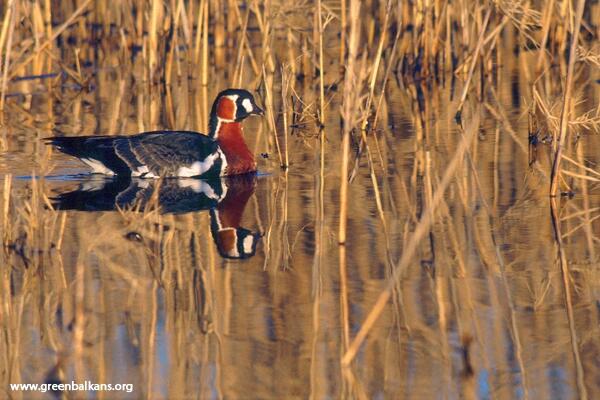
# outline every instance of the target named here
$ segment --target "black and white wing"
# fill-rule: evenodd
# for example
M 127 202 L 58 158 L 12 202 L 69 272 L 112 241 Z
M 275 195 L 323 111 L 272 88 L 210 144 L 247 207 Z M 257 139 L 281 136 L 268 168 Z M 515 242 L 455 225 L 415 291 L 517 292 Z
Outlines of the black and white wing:
M 120 137 L 114 141 L 114 149 L 117 156 L 129 166 L 132 176 L 147 177 L 170 176 L 174 177 L 211 176 L 219 176 L 225 156 L 220 152 L 217 142 L 207 136 L 193 132 L 179 131 L 171 132 L 151 132 L 128 137 Z

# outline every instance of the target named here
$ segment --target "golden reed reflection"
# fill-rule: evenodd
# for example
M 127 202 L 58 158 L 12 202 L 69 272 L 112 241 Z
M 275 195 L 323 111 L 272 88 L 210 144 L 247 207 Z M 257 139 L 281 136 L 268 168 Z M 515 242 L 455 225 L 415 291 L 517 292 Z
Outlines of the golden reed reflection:
M 600 356 L 600 217 L 599 175 L 600 87 L 597 80 L 600 5 L 590 1 L 431 0 L 399 1 L 188 0 L 74 1 L 12 0 L 0 2 L 0 235 L 0 396 L 29 397 L 8 390 L 9 382 L 40 383 L 82 379 L 135 385 L 134 398 L 571 398 L 600 398 L 597 363 Z M 84 171 L 77 163 L 43 145 L 42 138 L 52 136 L 123 135 L 161 129 L 208 131 L 210 103 L 226 87 L 246 87 L 265 106 L 266 118 L 247 122 L 246 139 L 261 172 L 272 173 L 218 201 L 226 189 L 201 182 L 79 182 L 66 177 Z M 549 201 L 549 190 L 556 147 L 564 142 L 559 189 L 565 196 Z M 200 194 L 210 207 L 196 211 Z M 169 194 L 188 193 L 169 204 Z M 167 211 L 175 203 L 189 211 Z

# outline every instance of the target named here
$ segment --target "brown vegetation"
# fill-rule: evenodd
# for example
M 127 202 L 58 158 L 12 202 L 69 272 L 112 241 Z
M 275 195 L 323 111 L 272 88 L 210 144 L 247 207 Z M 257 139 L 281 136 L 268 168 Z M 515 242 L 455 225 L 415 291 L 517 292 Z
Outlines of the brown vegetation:
M 600 6 L 584 0 L 518 1 L 514 0 L 316 1 L 159 0 L 103 1 L 6 0 L 0 4 L 0 146 L 2 250 L 0 260 L 0 383 L 77 379 L 117 382 L 123 374 L 115 361 L 118 345 L 137 350 L 140 363 L 125 366 L 137 389 L 148 397 L 221 396 L 375 397 L 380 393 L 393 396 L 477 396 L 477 377 L 485 370 L 495 396 L 511 398 L 519 394 L 536 398 L 552 398 L 552 363 L 558 363 L 572 392 L 592 398 L 600 391 L 594 370 L 599 351 L 597 314 L 599 218 L 597 134 L 600 129 L 598 77 Z M 206 212 L 174 216 L 133 210 L 96 214 L 54 211 L 48 198 L 64 185 L 42 177 L 79 169 L 42 145 L 42 136 L 131 133 L 165 128 L 206 131 L 210 101 L 221 88 L 239 85 L 258 92 L 267 113 L 264 122 L 250 122 L 250 146 L 262 156 L 260 169 L 276 175 L 262 180 L 245 219 L 265 234 L 259 254 L 244 264 L 220 260 L 211 243 Z

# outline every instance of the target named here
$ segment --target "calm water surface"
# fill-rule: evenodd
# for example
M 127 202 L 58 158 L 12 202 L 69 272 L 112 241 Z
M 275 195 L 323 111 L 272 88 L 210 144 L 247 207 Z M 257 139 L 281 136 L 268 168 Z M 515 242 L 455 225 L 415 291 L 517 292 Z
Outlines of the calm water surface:
M 341 367 L 340 359 L 383 290 L 425 208 L 462 136 L 453 119 L 457 93 L 449 80 L 435 89 L 390 83 L 376 140 L 370 139 L 377 189 L 373 185 L 366 156 L 360 158 L 350 189 L 348 240 L 343 253 L 337 242 L 341 156 L 337 96 L 330 105 L 324 150 L 313 126 L 292 130 L 289 141 L 290 169 L 280 171 L 274 137 L 265 118 L 248 121 L 245 133 L 259 160 L 260 176 L 241 183 L 219 182 L 210 185 L 228 185 L 229 201 L 207 202 L 198 182 L 170 182 L 161 188 L 162 211 L 148 205 L 132 211 L 133 203 L 147 205 L 157 182 L 122 185 L 84 175 L 87 168 L 71 158 L 45 149 L 40 139 L 58 132 L 67 135 L 129 133 L 158 128 L 201 129 L 214 94 L 228 84 L 221 78 L 205 92 L 195 81 L 183 82 L 171 95 L 134 84 L 117 70 L 98 70 L 92 90 L 80 92 L 61 87 L 60 101 L 45 93 L 26 97 L 25 105 L 17 106 L 5 130 L 8 144 L 0 156 L 3 191 L 3 233 L 8 244 L 2 255 L 3 341 L 0 365 L 2 384 L 84 381 L 134 384 L 134 393 L 118 393 L 117 398 L 335 398 L 351 396 L 369 398 L 573 398 L 600 395 L 597 377 L 600 285 L 598 273 L 598 188 L 594 182 L 571 182 L 575 196 L 558 200 L 569 276 L 561 268 L 547 193 L 549 170 L 548 145 L 539 145 L 536 164 L 529 165 L 527 138 L 527 105 L 523 103 L 517 64 L 500 71 L 495 94 L 486 89 L 483 100 L 468 103 L 481 122 L 476 141 L 436 211 L 434 223 L 349 370 Z M 579 159 L 594 165 L 599 138 L 585 134 L 576 149 Z M 231 247 L 232 239 L 253 241 L 247 253 Z M 215 220 L 227 220 L 230 233 L 215 231 Z M 281 118 L 277 117 L 279 141 L 285 143 Z M 320 168 L 321 150 L 325 152 L 325 169 Z M 166 114 L 174 97 L 173 116 Z

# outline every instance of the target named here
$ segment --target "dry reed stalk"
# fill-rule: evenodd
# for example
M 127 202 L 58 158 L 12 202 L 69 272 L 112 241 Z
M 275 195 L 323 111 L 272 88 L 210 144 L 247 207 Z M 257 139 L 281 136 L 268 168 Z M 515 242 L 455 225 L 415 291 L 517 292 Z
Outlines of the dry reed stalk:
M 569 265 L 563 243 L 561 229 L 561 225 L 555 196 L 550 199 L 552 222 L 555 234 L 555 238 L 558 249 L 558 255 L 560 268 L 566 309 L 570 335 L 573 356 L 575 364 L 575 368 L 578 392 L 579 397 L 584 400 L 588 398 L 585 383 L 584 370 L 582 365 L 580 352 L 578 346 L 579 342 L 576 327 L 573 306 L 573 301 L 571 291 L 571 277 L 569 269 Z M 582 14 L 579 13 L 582 3 L 585 3 L 585 0 L 580 0 L 578 6 L 578 11 L 577 15 L 580 23 Z M 579 29 L 579 25 L 576 21 L 575 26 Z
M 578 37 L 585 5 L 585 0 L 578 0 L 577 8 L 571 41 L 571 47 L 569 53 L 569 59 L 561 115 L 559 138 L 553 142 L 558 142 L 555 150 L 555 154 L 552 168 L 551 177 L 550 196 L 555 197 L 558 189 L 558 181 L 561 170 L 561 165 L 563 149 L 565 144 L 568 129 L 569 119 L 569 111 L 571 107 L 572 97 L 572 92 L 574 68 L 577 57 L 577 51 Z
M 53 36 L 52 19 L 52 13 L 51 0 L 44 0 L 44 23 L 46 27 L 46 36 L 49 38 Z
M 344 126 L 342 144 L 342 156 L 340 186 L 340 211 L 338 237 L 338 244 L 345 245 L 346 239 L 348 196 L 348 171 L 350 144 L 350 137 L 354 124 L 357 104 L 359 97 L 360 85 L 359 87 L 358 54 L 358 49 L 360 33 L 360 11 L 361 5 L 359 1 L 355 0 L 350 0 L 349 12 L 350 26 L 350 32 L 348 36 L 348 48 L 347 67 L 344 78 L 344 96 L 342 106 L 342 116 L 344 120 Z
M 0 117 L 0 125 L 3 121 L 4 117 L 5 96 L 8 83 L 8 71 L 10 63 L 12 44 L 16 15 L 16 2 L 13 0 L 9 0 L 4 20 L 2 32 L 0 35 L 0 57 L 3 53 L 2 62 L 2 83 L 0 97 L 0 113 L 3 113 Z M 5 51 L 2 52 L 4 40 L 7 35 Z
M 196 23 L 197 26 L 196 31 L 195 43 L 194 52 L 194 57 L 193 59 L 195 63 L 198 63 L 200 59 L 200 53 L 202 46 L 202 36 L 204 28 L 204 23 L 203 25 L 204 20 L 205 4 L 208 0 L 201 0 L 198 9 L 198 15 Z
M 266 63 L 271 73 L 275 71 L 275 66 L 271 50 L 270 41 L 272 33 L 271 30 L 271 18 L 270 14 L 271 10 L 271 0 L 265 0 L 262 7 L 260 7 L 258 0 L 254 0 L 252 4 L 253 6 L 253 11 L 256 17 L 259 29 L 261 33 L 262 61 L 263 67 Z
M 242 27 L 240 35 L 241 40 L 238 40 L 239 44 L 237 52 L 235 68 L 231 78 L 234 86 L 232 87 L 242 87 L 242 80 L 244 61 L 244 57 L 243 53 L 245 45 L 246 40 L 245 39 L 249 18 L 250 10 L 247 10 L 244 20 L 241 25 Z
M 501 107 L 501 103 L 498 99 L 494 89 L 490 87 L 490 91 L 491 91 L 497 106 L 499 107 L 497 110 L 488 103 L 484 103 L 485 108 L 489 111 L 491 115 L 499 121 L 504 127 L 523 154 L 527 155 L 529 151 L 528 147 L 519 137 L 518 133 L 513 128 L 505 110 Z M 545 178 L 547 177 L 547 173 L 541 166 L 537 164 L 533 164 L 538 172 Z
M 240 11 L 236 1 L 234 9 L 239 24 L 242 28 L 241 33 L 242 31 L 241 42 L 238 51 L 240 52 L 237 59 L 240 60 L 241 51 L 246 50 L 247 56 L 255 76 L 258 76 L 262 73 L 257 63 L 248 38 L 248 24 L 250 16 L 251 10 L 249 6 L 242 22 Z M 237 64 L 243 67 L 243 59 L 242 62 Z
M 154 351 L 156 342 L 157 323 L 158 317 L 157 312 L 158 306 L 158 302 L 157 298 L 158 294 L 158 284 L 156 279 L 152 281 L 150 293 L 151 299 L 150 298 L 151 314 L 150 319 L 148 322 L 149 325 L 148 330 L 148 339 L 146 349 L 146 361 L 147 365 L 146 374 L 146 398 L 153 398 L 153 383 L 155 359 L 156 356 Z
M 33 24 L 32 28 L 35 42 L 34 52 L 39 53 L 33 65 L 32 71 L 34 75 L 42 74 L 43 64 L 43 52 L 38 52 L 37 48 L 39 45 L 39 39 L 44 36 L 45 29 L 40 7 L 39 3 L 35 3 L 31 12 L 31 17 Z
M 386 91 L 387 83 L 391 74 L 395 59 L 397 51 L 397 47 L 399 40 L 401 36 L 401 31 L 399 28 L 393 42 L 392 48 L 384 76 L 382 86 L 377 105 L 373 119 L 373 129 L 375 129 L 377 125 L 381 108 L 382 106 Z
M 431 202 L 423 213 L 408 243 L 403 249 L 402 255 L 386 285 L 368 314 L 356 336 L 352 341 L 348 350 L 342 359 L 342 365 L 347 366 L 351 363 L 368 334 L 383 311 L 393 292 L 401 275 L 405 269 L 412 261 L 414 256 L 420 245 L 422 240 L 428 233 L 430 228 L 434 221 L 433 216 L 433 211 L 442 203 L 445 192 L 448 187 L 453 180 L 456 172 L 461 165 L 465 154 L 470 146 L 473 139 L 479 127 L 479 114 L 474 114 L 467 126 L 453 157 L 447 165 L 445 172 L 432 197 Z
M 600 172 L 586 166 L 582 163 L 575 160 L 563 154 L 562 157 L 563 159 L 588 172 L 599 177 L 600 177 Z
M 578 217 L 585 216 L 586 213 L 590 213 L 598 211 L 600 211 L 600 207 L 596 207 L 586 210 L 577 211 L 566 215 L 561 216 L 561 221 L 565 221 L 569 219 Z
M 390 13 L 391 15 L 391 9 L 392 1 L 388 0 L 386 7 L 386 13 L 379 42 L 377 53 L 374 61 L 372 65 L 372 71 L 371 78 L 369 82 L 369 93 L 367 99 L 365 116 L 362 122 L 361 131 L 366 130 L 368 123 L 368 117 L 369 117 L 376 84 L 379 67 L 382 57 L 384 45 L 386 39 Z M 385 87 L 385 80 L 382 85 Z
M 64 235 L 66 224 L 67 213 L 63 212 L 61 216 L 61 221 L 58 234 L 58 238 L 56 242 L 56 247 L 57 251 L 61 251 L 62 245 L 64 239 Z
M 346 51 L 345 47 L 346 43 L 347 15 L 346 4 L 346 0 L 340 0 L 341 5 L 340 6 L 340 48 L 339 59 L 340 71 L 343 71 L 343 68 L 346 55 L 345 53 Z
M 312 333 L 310 365 L 310 399 L 315 399 L 322 398 L 316 393 L 318 379 L 317 368 L 318 355 L 322 352 L 319 351 L 319 345 L 320 315 L 321 290 L 315 290 L 312 301 Z M 317 249 L 315 249 L 315 262 L 316 260 Z M 313 282 L 313 287 L 315 286 L 315 282 Z
M 265 86 L 265 92 L 266 96 L 265 107 L 266 105 L 268 119 L 275 142 L 279 160 L 281 168 L 285 168 L 287 164 L 284 163 L 279 142 L 276 126 L 273 103 L 273 75 L 271 72 L 268 76 L 263 63 L 262 72 L 263 79 Z
M 600 182 L 600 179 L 583 174 L 578 173 L 569 171 L 567 170 L 561 169 L 561 174 L 584 180 L 595 182 Z
M 191 26 L 190 19 L 188 16 L 188 12 L 185 5 L 184 0 L 178 0 L 177 9 L 178 7 L 178 14 L 181 20 L 181 24 L 180 24 L 183 34 L 187 49 L 191 49 L 192 39 L 192 35 L 190 27 Z M 193 3 L 190 2 L 190 10 L 193 6 Z
M 12 174 L 8 174 L 4 176 L 3 198 L 2 227 L 3 237 L 3 241 L 6 242 L 9 238 L 8 228 L 9 224 L 9 216 L 11 193 L 12 178 Z
M 22 68 L 28 64 L 37 57 L 39 52 L 43 51 L 55 41 L 86 9 L 92 0 L 85 0 L 73 14 L 62 24 L 54 31 L 53 35 L 49 38 L 37 48 L 37 52 L 34 52 L 22 61 L 17 64 L 12 68 L 12 72 L 9 74 L 8 79 L 14 78 Z M 18 60 L 29 48 L 32 44 L 28 44 L 21 50 L 16 58 Z
M 591 260 L 597 260 L 597 256 L 594 241 L 595 236 L 594 234 L 592 222 L 593 221 L 591 204 L 589 184 L 585 181 L 580 183 L 580 187 L 583 201 L 582 207 L 585 212 L 583 219 L 585 235 L 589 254 Z M 581 165 L 583 165 L 584 161 L 583 146 L 577 146 L 576 153 Z M 581 168 L 582 171 L 585 175 L 585 169 Z
M 489 7 L 484 18 L 484 21 L 481 28 L 478 41 L 475 49 L 469 70 L 467 78 L 464 85 L 457 111 L 457 120 L 460 121 L 461 117 L 462 108 L 466 99 L 470 86 L 473 75 L 480 53 L 482 49 L 486 30 L 488 25 L 493 8 Z
M 84 371 L 83 364 L 84 338 L 86 322 L 85 317 L 85 277 L 84 254 L 88 252 L 81 249 L 78 255 L 75 270 L 75 286 L 74 290 L 75 314 L 75 322 L 73 330 L 74 355 L 77 368 L 76 377 L 81 380 Z
M 542 39 L 540 44 L 540 48 L 538 61 L 536 65 L 536 71 L 538 75 L 541 73 L 542 69 L 545 64 L 546 60 L 546 46 L 548 42 L 552 16 L 555 2 L 555 0 L 549 0 L 546 5 L 543 18 L 541 22 L 542 26 Z
M 157 35 L 159 27 L 159 20 L 161 16 L 162 12 L 162 1 L 158 0 L 152 0 L 151 9 L 151 14 L 150 18 L 148 50 L 149 59 L 149 71 L 150 79 L 152 82 L 155 72 L 155 71 L 158 66 L 158 39 Z
M 320 135 L 319 148 L 319 172 L 316 176 L 316 181 L 314 197 L 315 197 L 315 216 L 314 220 L 315 228 L 314 236 L 315 244 L 315 248 L 313 258 L 311 279 L 312 315 L 312 332 L 310 377 L 311 389 L 311 398 L 318 398 L 323 396 L 314 395 L 317 380 L 316 365 L 320 353 L 318 340 L 319 336 L 321 314 L 320 311 L 323 281 L 322 270 L 324 253 L 323 249 L 325 242 L 325 227 L 326 223 L 324 198 L 325 190 L 325 165 L 324 161 L 325 153 L 325 146 L 324 135 Z
M 291 82 L 293 78 L 293 70 L 285 65 L 281 69 L 281 74 L 282 82 L 281 87 L 283 124 L 284 130 L 284 146 L 285 162 L 283 166 L 286 170 L 289 166 L 288 142 L 289 142 L 288 112 L 289 107 L 288 102 L 289 90 Z
M 203 22 L 202 27 L 203 30 L 202 41 L 202 86 L 206 87 L 208 84 L 208 62 L 209 52 L 208 47 L 209 25 L 209 4 L 208 0 L 204 0 Z
M 173 19 L 172 24 L 173 35 L 169 44 L 169 49 L 166 55 L 166 60 L 164 60 L 164 74 L 165 86 L 170 86 L 172 79 L 172 71 L 174 56 L 177 50 L 178 45 L 177 34 L 180 22 L 181 7 L 177 6 L 175 11 L 175 15 L 171 17 Z M 182 4 L 179 1 L 178 4 Z
M 561 239 L 565 239 L 570 236 L 571 236 L 578 230 L 585 227 L 591 227 L 591 223 L 599 218 L 600 218 L 600 214 L 595 216 L 591 218 L 589 218 L 588 214 L 590 213 L 583 211 L 585 212 L 583 212 L 586 217 L 584 221 L 573 227 L 568 231 L 566 233 L 562 234 Z
M 340 316 L 340 325 L 342 328 L 342 347 L 341 345 L 342 354 L 347 351 L 350 343 L 350 324 L 349 319 L 350 315 L 349 311 L 348 288 L 346 246 L 339 246 L 339 264 L 340 294 L 340 307 L 341 311 Z
M 323 34 L 324 32 L 322 16 L 322 7 L 321 0 L 317 0 L 317 18 L 318 22 L 317 26 L 318 30 L 319 59 L 319 112 L 319 121 L 322 128 L 325 124 L 325 119 L 324 108 L 325 104 L 324 91 L 324 74 L 323 67 L 324 69 L 323 58 Z

